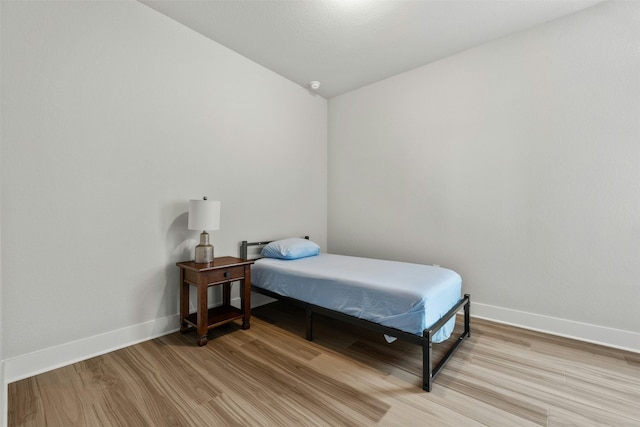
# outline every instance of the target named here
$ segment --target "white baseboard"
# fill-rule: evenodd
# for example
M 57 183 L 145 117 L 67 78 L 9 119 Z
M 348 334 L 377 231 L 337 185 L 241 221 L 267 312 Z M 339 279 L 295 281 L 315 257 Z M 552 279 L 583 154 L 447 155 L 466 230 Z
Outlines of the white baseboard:
M 471 317 L 476 317 L 550 334 L 597 344 L 633 352 L 640 353 L 640 333 L 622 330 L 557 318 L 499 307 L 478 303 L 471 301 Z
M 136 325 L 52 347 L 4 360 L 0 368 L 4 370 L 4 387 L 10 383 L 61 367 L 97 356 L 177 331 L 179 327 L 179 316 L 175 314 Z M 515 326 L 634 352 L 640 353 L 640 334 L 638 333 L 588 324 L 472 302 L 471 311 L 472 316 Z M 254 294 L 252 304 L 253 308 L 274 301 L 270 298 Z M 234 299 L 231 303 L 238 304 L 240 299 Z
M 176 314 L 94 336 L 44 349 L 5 360 L 5 380 L 7 384 L 45 372 L 97 356 L 177 331 L 179 327 L 179 316 Z
M 167 317 L 161 318 L 113 331 L 14 357 L 3 361 L 4 379 L 3 386 L 13 382 L 97 356 L 171 333 L 179 330 L 179 315 L 175 314 Z M 259 294 L 252 294 L 252 308 L 275 300 Z M 241 298 L 233 298 L 231 303 L 239 308 Z M 214 300 L 210 306 L 214 306 L 220 302 Z

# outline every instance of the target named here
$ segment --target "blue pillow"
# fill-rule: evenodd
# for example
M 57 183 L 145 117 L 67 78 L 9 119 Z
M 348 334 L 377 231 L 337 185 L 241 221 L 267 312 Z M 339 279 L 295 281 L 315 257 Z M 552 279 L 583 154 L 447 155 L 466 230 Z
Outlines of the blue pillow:
M 288 260 L 292 260 L 302 258 L 318 255 L 320 251 L 320 246 L 310 240 L 299 238 L 290 238 L 271 242 L 262 249 L 261 254 L 266 257 Z

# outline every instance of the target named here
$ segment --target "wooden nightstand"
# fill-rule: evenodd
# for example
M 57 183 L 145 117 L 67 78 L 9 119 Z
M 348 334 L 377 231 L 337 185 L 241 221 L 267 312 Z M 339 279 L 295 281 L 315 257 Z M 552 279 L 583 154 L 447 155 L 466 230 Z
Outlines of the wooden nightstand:
M 195 327 L 199 336 L 198 345 L 203 346 L 207 344 L 207 335 L 208 329 L 230 322 L 237 319 L 242 319 L 242 329 L 250 329 L 250 294 L 251 290 L 250 267 L 255 261 L 232 257 L 219 257 L 214 259 L 212 263 L 204 264 L 197 264 L 192 261 L 180 262 L 176 264 L 180 269 L 180 311 L 181 333 L 187 333 L 191 327 Z M 223 285 L 223 304 L 208 310 L 208 287 Z M 239 281 L 241 285 L 241 309 L 231 306 L 230 301 L 231 282 Z M 197 287 L 197 312 L 189 314 L 189 285 Z

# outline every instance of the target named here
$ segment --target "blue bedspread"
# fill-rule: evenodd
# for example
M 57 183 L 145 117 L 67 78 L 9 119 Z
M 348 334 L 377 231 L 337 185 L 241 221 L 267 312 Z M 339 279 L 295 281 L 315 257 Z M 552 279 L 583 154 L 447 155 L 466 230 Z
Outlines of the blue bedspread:
M 444 268 L 425 265 L 321 253 L 316 256 L 294 260 L 283 260 L 264 258 L 257 260 L 252 267 L 252 284 L 279 294 L 421 336 L 424 330 L 436 322 L 456 304 L 461 296 L 462 279 L 456 272 Z M 454 317 L 432 338 L 434 342 L 445 341 L 451 334 L 455 325 Z

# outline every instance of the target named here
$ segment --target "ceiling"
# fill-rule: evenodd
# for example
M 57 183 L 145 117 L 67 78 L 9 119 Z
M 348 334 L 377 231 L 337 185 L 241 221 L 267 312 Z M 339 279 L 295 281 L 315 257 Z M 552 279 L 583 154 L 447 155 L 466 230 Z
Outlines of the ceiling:
M 603 0 L 205 0 L 138 0 L 144 4 L 302 86 L 309 87 L 309 81 L 320 81 L 319 95 L 329 98 L 415 68 L 492 40 L 521 31 L 591 6 Z

